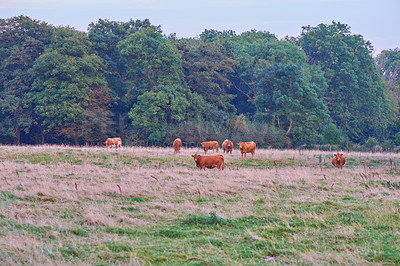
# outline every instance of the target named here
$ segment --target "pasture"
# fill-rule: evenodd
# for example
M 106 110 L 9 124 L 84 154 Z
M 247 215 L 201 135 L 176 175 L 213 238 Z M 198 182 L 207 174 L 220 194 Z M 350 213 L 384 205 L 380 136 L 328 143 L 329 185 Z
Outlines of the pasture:
M 0 146 L 0 264 L 120 264 L 143 265 L 158 264 L 189 265 L 292 264 L 400 264 L 400 154 L 360 153 L 344 152 L 346 163 L 343 169 L 335 169 L 330 162 L 335 152 L 257 149 L 253 159 L 242 160 L 236 145 L 232 155 L 225 155 L 225 170 L 197 170 L 191 154 L 205 154 L 200 148 L 181 149 L 180 154 L 174 154 L 173 148 L 153 148 L 127 147 L 116 149 L 58 146 L 34 146 L 30 147 Z

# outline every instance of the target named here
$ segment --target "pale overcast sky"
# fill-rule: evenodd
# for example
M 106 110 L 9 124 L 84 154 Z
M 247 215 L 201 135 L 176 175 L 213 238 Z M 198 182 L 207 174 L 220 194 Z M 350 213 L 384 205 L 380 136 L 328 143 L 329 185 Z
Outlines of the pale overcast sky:
M 360 34 L 374 46 L 377 53 L 385 49 L 400 48 L 400 0 L 239 0 L 99 0 L 0 0 L 0 18 L 7 18 L 22 15 L 26 15 L 33 19 L 44 21 L 56 26 L 70 26 L 82 31 L 87 31 L 88 25 L 92 22 L 97 22 L 99 18 L 125 22 L 132 18 L 142 20 L 148 18 L 153 25 L 160 25 L 164 34 L 176 33 L 177 37 L 196 37 L 206 29 L 227 30 L 232 30 L 239 34 L 253 29 L 263 31 L 268 31 L 282 38 L 286 36 L 300 36 L 302 26 L 316 26 L 321 23 L 329 24 L 333 21 L 344 23 L 350 25 L 352 34 Z

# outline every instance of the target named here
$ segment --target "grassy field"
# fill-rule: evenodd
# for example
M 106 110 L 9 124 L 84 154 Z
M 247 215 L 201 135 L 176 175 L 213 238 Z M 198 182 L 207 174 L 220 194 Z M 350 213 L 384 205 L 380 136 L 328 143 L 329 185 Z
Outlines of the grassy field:
M 342 170 L 334 169 L 330 162 L 334 152 L 257 149 L 254 159 L 241 160 L 238 150 L 234 150 L 232 155 L 225 155 L 225 171 L 210 170 L 198 171 L 190 154 L 201 153 L 200 149 L 184 149 L 176 156 L 172 149 L 129 147 L 118 150 L 113 149 L 54 146 L 22 147 L 0 146 L 0 264 L 117 264 L 148 265 L 153 264 L 194 265 L 317 264 L 400 264 L 400 154 L 345 153 L 346 164 Z

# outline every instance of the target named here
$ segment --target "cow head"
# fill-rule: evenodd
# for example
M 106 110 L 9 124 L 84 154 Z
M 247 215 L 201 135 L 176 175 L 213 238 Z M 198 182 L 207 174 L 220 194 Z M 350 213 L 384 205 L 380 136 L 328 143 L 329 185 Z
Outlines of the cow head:
M 240 142 L 236 144 L 240 147 L 238 148 L 242 148 L 244 143 L 242 142 Z
M 343 154 L 337 153 L 338 154 L 334 154 L 334 158 L 336 162 L 336 163 L 340 165 Z
M 204 147 L 204 142 L 199 143 L 203 146 L 201 147 Z
M 195 154 L 191 156 L 193 157 L 195 162 L 197 162 L 199 160 L 200 156 L 201 155 Z

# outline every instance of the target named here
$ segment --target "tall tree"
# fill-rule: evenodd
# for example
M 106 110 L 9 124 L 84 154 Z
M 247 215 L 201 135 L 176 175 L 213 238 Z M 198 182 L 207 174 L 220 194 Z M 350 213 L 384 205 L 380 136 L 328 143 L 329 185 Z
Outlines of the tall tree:
M 308 63 L 320 65 L 325 74 L 328 85 L 328 89 L 324 97 L 330 111 L 331 116 L 336 123 L 348 136 L 354 142 L 361 142 L 366 140 L 370 136 L 378 138 L 383 138 L 388 122 L 388 116 L 390 105 L 386 93 L 385 86 L 371 56 L 372 51 L 372 47 L 370 42 L 364 40 L 361 35 L 351 35 L 349 25 L 333 22 L 332 25 L 319 24 L 317 27 L 305 26 L 298 41 L 306 54 Z
M 233 101 L 239 113 L 243 113 L 251 116 L 255 114 L 256 108 L 254 100 L 256 96 L 256 88 L 260 79 L 260 75 L 268 65 L 267 63 L 271 58 L 269 45 L 277 40 L 276 36 L 268 32 L 262 32 L 252 30 L 254 31 L 245 32 L 230 41 L 232 48 L 234 59 L 236 63 L 235 68 L 235 72 L 232 76 L 232 85 L 229 91 L 232 94 L 236 95 L 236 97 Z
M 329 117 L 327 108 L 318 94 L 323 92 L 326 86 L 321 77 L 321 70 L 310 68 L 305 64 L 305 56 L 304 60 L 296 63 L 284 60 L 280 63 L 276 62 L 266 68 L 259 83 L 255 100 L 259 110 L 258 114 L 263 116 L 277 127 L 286 131 L 286 133 L 297 145 L 302 144 L 311 144 L 316 143 L 319 139 L 318 133 L 322 128 L 323 124 L 327 122 Z M 317 83 L 321 81 L 324 83 Z
M 139 131 L 145 134 L 146 138 L 153 142 L 158 142 L 162 141 L 165 135 L 166 127 L 169 124 L 175 124 L 183 120 L 191 117 L 196 111 L 201 115 L 201 107 L 204 103 L 202 98 L 193 93 L 187 88 L 183 82 L 183 75 L 181 62 L 181 58 L 176 47 L 169 41 L 164 39 L 160 31 L 150 27 L 141 29 L 131 34 L 124 41 L 120 42 L 119 47 L 123 59 L 128 69 L 129 74 L 128 76 L 131 89 L 129 93 L 138 100 L 132 107 L 129 116 L 132 120 L 132 125 Z
M 129 89 L 128 93 L 135 97 L 146 91 L 154 91 L 155 85 L 176 83 L 182 81 L 182 74 L 180 61 L 180 57 L 174 45 L 164 39 L 160 31 L 151 27 L 147 27 L 139 30 L 129 35 L 124 41 L 120 42 L 119 47 L 122 57 L 128 69 Z
M 52 132 L 74 140 L 77 145 L 83 134 L 83 128 L 82 124 L 85 118 L 85 113 L 90 106 L 91 100 L 91 96 L 94 90 L 101 88 L 108 93 L 107 83 L 101 73 L 103 65 L 99 57 L 90 53 L 90 43 L 86 34 L 67 27 L 67 28 L 60 27 L 56 29 L 52 37 L 52 41 L 48 49 L 35 62 L 33 69 L 35 80 L 33 85 L 34 91 L 31 96 L 31 103 L 36 113 L 40 116 L 42 124 L 46 132 Z
M 389 92 L 394 98 L 394 106 L 399 107 L 398 102 L 400 98 L 400 48 L 385 50 L 380 53 L 375 59 L 375 61 L 378 66 L 381 73 L 385 80 L 386 80 Z
M 380 53 L 375 59 L 376 63 L 379 68 L 381 73 L 385 80 L 389 98 L 391 101 L 390 124 L 388 130 L 391 138 L 395 138 L 396 142 L 400 144 L 400 119 L 399 115 L 400 109 L 400 48 L 385 50 Z
M 21 16 L 8 19 L 0 19 L 0 103 L 0 112 L 3 114 L 0 122 L 0 135 L 5 135 L 10 136 L 14 139 L 14 143 L 20 145 L 21 132 L 28 133 L 37 121 L 32 109 L 27 106 L 26 101 L 29 99 L 28 94 L 32 90 L 33 76 L 31 70 L 36 58 L 38 58 L 50 41 L 50 38 L 53 28 L 46 23 L 30 19 L 29 17 Z
M 178 125 L 178 123 L 192 119 L 198 116 L 202 117 L 206 109 L 204 101 L 201 97 L 196 94 L 191 93 L 188 88 L 183 86 L 179 84 L 158 85 L 154 87 L 152 91 L 147 91 L 138 97 L 138 102 L 131 110 L 129 115 L 132 120 L 132 125 L 145 135 L 148 140 L 154 143 L 163 141 L 169 125 Z
M 122 137 L 125 135 L 125 127 L 129 124 L 128 117 L 128 113 L 132 105 L 136 102 L 137 95 L 131 94 L 132 88 L 130 73 L 125 61 L 122 58 L 119 43 L 124 41 L 132 34 L 141 29 L 148 28 L 152 28 L 158 32 L 160 27 L 153 26 L 148 19 L 142 20 L 131 20 L 127 22 L 119 22 L 100 19 L 95 23 L 90 23 L 89 28 L 88 37 L 92 44 L 92 49 L 95 54 L 102 58 L 105 65 L 103 72 L 107 80 L 108 86 L 116 97 L 116 104 L 109 109 L 113 112 L 118 135 Z
M 228 113 L 236 113 L 236 109 L 231 102 L 234 97 L 233 95 L 228 93 L 228 91 L 231 85 L 230 77 L 234 71 L 235 61 L 227 53 L 224 46 L 220 45 L 218 41 L 210 42 L 204 42 L 200 40 L 189 42 L 183 40 L 177 45 L 182 55 L 182 65 L 186 81 L 191 90 L 203 96 L 204 99 L 221 110 Z

